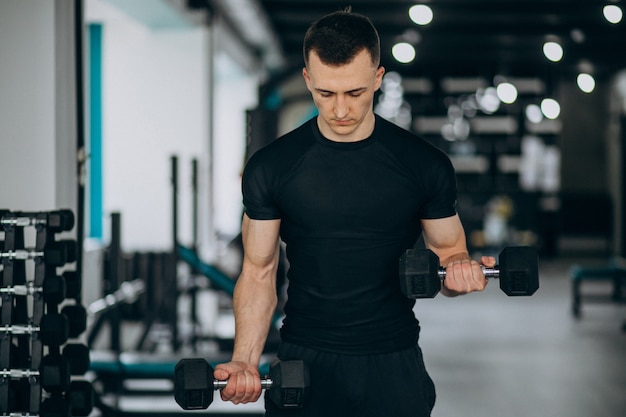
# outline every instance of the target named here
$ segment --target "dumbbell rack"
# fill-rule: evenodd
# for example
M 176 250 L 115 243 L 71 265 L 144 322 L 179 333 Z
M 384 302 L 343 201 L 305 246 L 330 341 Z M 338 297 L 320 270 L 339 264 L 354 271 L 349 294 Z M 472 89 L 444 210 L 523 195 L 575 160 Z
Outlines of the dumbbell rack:
M 0 277 L 2 292 L 0 312 L 2 327 L 0 335 L 0 416 L 15 415 L 37 416 L 58 415 L 89 415 L 93 401 L 89 396 L 93 394 L 91 386 L 85 387 L 85 381 L 70 382 L 70 375 L 74 374 L 66 354 L 61 355 L 61 347 L 69 337 L 78 337 L 76 329 L 72 332 L 67 317 L 60 317 L 60 304 L 65 301 L 65 290 L 60 300 L 45 297 L 43 290 L 47 277 L 56 277 L 57 268 L 76 261 L 76 242 L 71 240 L 57 241 L 56 235 L 72 229 L 74 225 L 73 213 L 68 210 L 49 212 L 15 212 L 0 210 L 0 233 L 4 233 L 4 240 L 0 240 L 1 266 Z M 25 228 L 33 228 L 35 233 L 35 248 L 25 249 Z M 46 315 L 64 319 L 55 321 L 56 329 L 44 329 Z M 71 395 L 72 384 L 83 389 L 79 395 Z M 32 281 L 27 280 L 31 275 L 26 265 L 31 260 L 33 264 Z M 67 271 L 65 276 L 73 276 L 80 281 L 80 277 L 75 271 Z M 15 288 L 30 288 L 34 291 L 15 292 Z M 81 364 L 78 368 L 84 373 L 88 365 Z M 55 248 L 57 256 L 50 256 L 51 248 Z M 77 282 L 67 284 L 76 290 Z M 47 373 L 48 367 L 51 363 L 53 370 Z M 88 360 L 88 352 L 82 356 Z

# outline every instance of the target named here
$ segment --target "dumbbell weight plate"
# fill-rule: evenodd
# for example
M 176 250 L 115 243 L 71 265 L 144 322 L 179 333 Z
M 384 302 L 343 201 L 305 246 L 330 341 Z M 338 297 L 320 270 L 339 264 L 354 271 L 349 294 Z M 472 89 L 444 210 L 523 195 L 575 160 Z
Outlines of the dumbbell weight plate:
M 538 257 L 536 250 L 530 247 L 508 247 L 503 249 L 499 256 L 499 273 L 500 287 L 503 292 L 509 296 L 529 296 L 533 294 L 538 290 L 539 286 Z
M 213 401 L 214 392 L 212 367 L 204 360 L 183 359 L 176 364 L 175 371 L 175 401 L 185 410 L 199 410 L 208 408 Z
M 437 273 L 431 273 L 439 270 L 439 260 L 436 254 L 429 250 L 422 250 L 408 249 L 401 257 L 399 263 L 399 272 L 401 292 L 410 298 L 432 298 L 436 296 L 440 289 L 441 285 L 441 281 Z

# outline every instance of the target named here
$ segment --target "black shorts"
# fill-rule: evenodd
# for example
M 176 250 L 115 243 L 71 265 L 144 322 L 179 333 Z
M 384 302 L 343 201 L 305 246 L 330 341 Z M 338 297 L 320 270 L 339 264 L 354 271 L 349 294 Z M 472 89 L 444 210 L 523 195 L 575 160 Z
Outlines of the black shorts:
M 304 409 L 280 409 L 269 399 L 265 398 L 266 417 L 382 417 L 386 416 L 399 417 L 429 417 L 435 402 L 435 387 L 425 368 L 420 346 L 397 352 L 372 355 L 347 355 L 324 352 L 287 343 L 282 343 L 277 356 L 282 360 L 301 359 L 309 366 L 310 378 L 310 395 Z

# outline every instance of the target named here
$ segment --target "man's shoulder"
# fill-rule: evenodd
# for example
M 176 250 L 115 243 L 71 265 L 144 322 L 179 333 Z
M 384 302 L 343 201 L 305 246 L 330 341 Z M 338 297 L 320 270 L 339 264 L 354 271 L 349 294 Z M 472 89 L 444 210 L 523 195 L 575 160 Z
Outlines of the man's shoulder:
M 299 126 L 277 138 L 265 146 L 254 153 L 249 159 L 245 165 L 248 170 L 256 169 L 275 171 L 277 170 L 282 171 L 286 167 L 292 165 L 293 161 L 298 160 L 306 151 L 314 141 L 313 132 L 311 126 L 311 122 L 307 121 Z
M 413 132 L 397 125 L 377 115 L 376 120 L 376 133 L 382 138 L 385 145 L 394 149 L 399 152 L 417 152 L 421 154 L 440 155 L 445 156 L 441 150 L 420 136 Z
M 311 126 L 311 120 L 305 122 L 292 130 L 280 136 L 260 150 L 264 153 L 271 155 L 284 155 L 285 153 L 296 152 L 302 148 L 308 146 L 313 140 L 313 130 Z

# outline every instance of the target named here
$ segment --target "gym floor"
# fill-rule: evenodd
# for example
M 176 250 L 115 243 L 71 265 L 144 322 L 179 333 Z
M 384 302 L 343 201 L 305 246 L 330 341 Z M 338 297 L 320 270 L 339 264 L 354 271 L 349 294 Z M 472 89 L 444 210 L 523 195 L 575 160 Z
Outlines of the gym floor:
M 582 317 L 576 320 L 571 314 L 571 285 L 568 272 L 573 262 L 588 266 L 606 265 L 606 260 L 590 259 L 540 260 L 540 290 L 532 297 L 509 298 L 500 291 L 497 281 L 491 282 L 484 293 L 451 299 L 440 296 L 432 300 L 419 300 L 415 309 L 422 326 L 421 343 L 427 366 L 437 388 L 438 398 L 432 417 L 592 417 L 618 417 L 626 414 L 626 333 L 621 329 L 626 320 L 626 305 L 608 301 L 612 288 L 609 283 L 583 283 Z M 144 411 L 176 412 L 178 408 L 171 398 L 137 398 L 120 402 L 120 408 L 130 413 Z M 214 415 L 263 415 L 262 403 L 236 406 L 222 403 L 216 394 L 216 400 L 207 412 Z
M 562 259 L 550 261 L 540 261 L 540 289 L 531 298 L 508 298 L 499 290 L 497 281 L 491 282 L 485 292 L 456 299 L 442 297 L 418 303 L 415 310 L 422 323 L 421 343 L 428 369 L 437 386 L 438 398 L 432 417 L 462 416 L 467 417 L 611 417 L 624 416 L 626 412 L 626 334 L 621 330 L 626 318 L 626 307 L 608 301 L 613 287 L 608 283 L 583 283 L 583 295 L 596 296 L 593 301 L 582 300 L 582 317 L 578 320 L 571 315 L 571 285 L 568 272 L 572 263 L 587 265 L 607 265 L 603 260 Z M 604 296 L 605 302 L 600 302 L 599 296 Z

